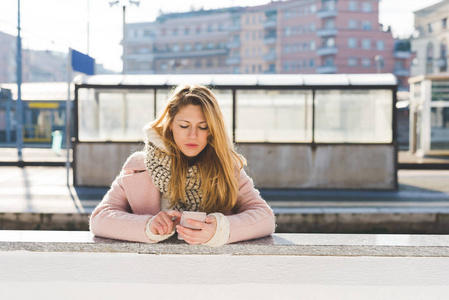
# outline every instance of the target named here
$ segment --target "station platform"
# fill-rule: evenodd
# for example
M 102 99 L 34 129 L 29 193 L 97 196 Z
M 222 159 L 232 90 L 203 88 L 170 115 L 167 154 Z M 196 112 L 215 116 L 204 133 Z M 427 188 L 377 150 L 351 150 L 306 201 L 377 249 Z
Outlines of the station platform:
M 394 191 L 344 190 L 302 190 L 260 189 L 261 195 L 272 206 L 277 218 L 278 232 L 377 233 L 449 233 L 449 170 L 398 170 L 399 189 Z M 31 166 L 22 167 L 10 166 L 0 166 L 0 229 L 21 230 L 27 229 L 66 230 L 88 230 L 88 217 L 107 191 L 108 187 L 75 187 L 67 184 L 67 171 L 65 167 Z

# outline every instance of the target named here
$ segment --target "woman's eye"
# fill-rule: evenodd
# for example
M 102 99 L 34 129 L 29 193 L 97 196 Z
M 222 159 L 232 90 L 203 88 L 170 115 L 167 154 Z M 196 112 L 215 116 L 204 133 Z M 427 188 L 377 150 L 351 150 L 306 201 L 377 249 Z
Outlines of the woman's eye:
M 180 125 L 180 127 L 184 129 L 188 128 L 188 126 L 184 126 Z
M 201 130 L 206 130 L 209 128 L 207 127 L 197 127 Z

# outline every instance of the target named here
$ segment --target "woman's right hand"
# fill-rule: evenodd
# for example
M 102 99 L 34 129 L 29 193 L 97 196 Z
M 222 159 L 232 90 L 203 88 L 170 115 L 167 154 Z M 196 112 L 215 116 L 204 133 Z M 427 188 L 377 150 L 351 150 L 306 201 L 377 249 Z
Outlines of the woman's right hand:
M 171 211 L 162 211 L 157 214 L 153 219 L 150 225 L 150 231 L 154 234 L 163 236 L 168 234 L 172 232 L 176 225 L 180 223 L 181 216 L 181 212 L 173 210 Z

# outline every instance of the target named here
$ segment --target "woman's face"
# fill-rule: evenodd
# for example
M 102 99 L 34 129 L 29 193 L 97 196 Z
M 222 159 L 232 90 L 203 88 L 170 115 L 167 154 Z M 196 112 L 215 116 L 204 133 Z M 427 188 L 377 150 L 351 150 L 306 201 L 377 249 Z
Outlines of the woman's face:
M 200 106 L 192 105 L 187 105 L 179 111 L 177 115 L 175 116 L 171 125 L 175 143 L 183 154 L 188 157 L 195 157 L 207 146 L 207 139 L 209 132 L 208 126 L 206 119 Z

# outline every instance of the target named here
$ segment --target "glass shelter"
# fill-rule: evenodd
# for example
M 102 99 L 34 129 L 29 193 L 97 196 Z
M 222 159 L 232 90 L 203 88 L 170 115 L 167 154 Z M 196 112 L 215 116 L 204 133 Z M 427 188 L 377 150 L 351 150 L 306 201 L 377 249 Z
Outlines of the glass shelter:
M 417 76 L 409 79 L 410 85 L 410 151 L 418 156 L 431 155 L 449 155 L 449 75 L 427 75 L 425 76 Z
M 211 87 L 216 95 L 226 122 L 229 135 L 242 153 L 249 161 L 249 168 L 260 188 L 355 188 L 394 189 L 397 185 L 397 155 L 395 123 L 396 79 L 392 74 L 364 74 L 360 75 L 99 75 L 79 78 L 75 83 L 75 106 L 74 185 L 109 185 L 131 152 L 142 150 L 145 137 L 142 129 L 145 124 L 155 119 L 175 86 L 185 83 L 197 83 Z M 102 170 L 102 175 L 94 170 Z

